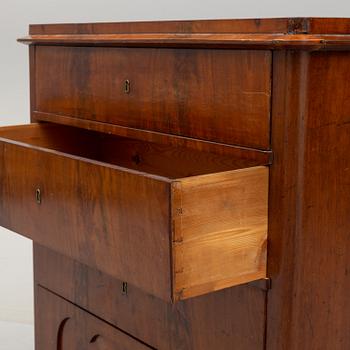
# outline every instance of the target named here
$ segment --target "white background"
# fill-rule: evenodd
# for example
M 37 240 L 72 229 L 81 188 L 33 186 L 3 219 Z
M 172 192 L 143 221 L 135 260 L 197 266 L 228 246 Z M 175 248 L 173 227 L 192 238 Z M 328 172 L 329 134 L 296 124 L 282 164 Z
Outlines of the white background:
M 33 23 L 87 22 L 145 20 L 231 18 L 291 17 L 295 16 L 334 17 L 350 17 L 350 1 L 309 0 L 277 0 L 273 1 L 251 0 L 240 1 L 230 0 L 179 0 L 175 1 L 159 0 L 150 1 L 120 0 L 79 1 L 69 0 L 54 1 L 50 0 L 0 0 L 0 125 L 21 124 L 29 122 L 29 107 L 28 56 L 27 47 L 16 43 L 16 38 L 26 34 L 28 24 Z M 0 228 L 0 350 L 33 350 L 33 337 L 32 246 L 30 241 L 8 231 Z

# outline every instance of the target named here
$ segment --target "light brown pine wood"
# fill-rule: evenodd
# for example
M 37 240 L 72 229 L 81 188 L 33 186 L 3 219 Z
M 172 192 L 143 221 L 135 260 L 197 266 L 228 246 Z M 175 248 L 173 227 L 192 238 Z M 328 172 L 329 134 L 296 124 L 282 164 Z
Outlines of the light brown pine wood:
M 174 299 L 183 299 L 266 277 L 266 253 L 268 194 L 268 167 L 255 167 L 252 168 L 194 177 L 184 179 L 174 183 L 172 187 L 173 233 Z

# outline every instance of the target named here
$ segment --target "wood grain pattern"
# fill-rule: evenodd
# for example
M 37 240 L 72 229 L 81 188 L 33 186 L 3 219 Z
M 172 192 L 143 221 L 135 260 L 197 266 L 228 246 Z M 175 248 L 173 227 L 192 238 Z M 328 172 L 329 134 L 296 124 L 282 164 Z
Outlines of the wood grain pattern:
M 35 291 L 37 304 L 36 313 L 36 350 L 107 350 L 111 349 L 118 350 L 146 350 L 152 348 L 136 340 L 108 324 L 103 322 L 97 318 L 75 306 L 67 301 L 37 285 Z
M 162 301 L 129 284 L 127 296 L 122 293 L 122 281 L 109 276 L 34 243 L 35 282 L 54 291 L 76 304 L 157 349 L 178 350 L 211 350 L 217 348 L 221 350 L 230 350 L 234 349 L 245 350 L 264 350 L 265 301 L 266 291 L 249 285 L 243 285 L 172 304 Z
M 194 151 L 214 155 L 219 159 L 228 158 L 240 159 L 247 162 L 246 166 L 253 165 L 268 165 L 272 163 L 273 155 L 271 150 L 262 150 L 218 143 L 210 141 L 206 141 L 180 136 L 157 132 L 125 127 L 117 125 L 92 121 L 84 119 L 53 114 L 49 113 L 33 112 L 32 117 L 32 122 L 48 122 L 60 125 L 72 126 L 81 129 L 86 129 L 100 132 L 106 134 L 114 135 L 129 138 L 136 140 L 144 141 L 181 149 L 186 149 L 186 153 Z
M 39 46 L 36 50 L 36 100 L 35 111 L 56 114 L 141 129 L 149 130 L 201 139 L 264 149 L 269 149 L 271 53 L 266 51 L 188 50 L 156 49 L 51 47 Z M 124 82 L 127 78 L 131 85 L 129 94 L 124 93 Z
M 265 262 L 266 247 L 262 247 L 266 232 L 267 209 L 267 168 L 252 168 L 246 171 L 223 171 L 228 168 L 237 169 L 247 162 L 238 159 L 213 157 L 177 147 L 165 146 L 63 126 L 34 124 L 29 126 L 7 127 L 0 130 L 1 166 L 1 206 L 0 221 L 1 225 L 26 236 L 39 243 L 118 278 L 129 282 L 165 300 L 183 299 L 265 277 Z M 186 279 L 177 276 L 173 282 L 172 269 L 172 245 L 171 232 L 172 213 L 170 209 L 185 210 L 179 233 L 185 238 L 184 244 L 176 248 L 175 271 L 186 265 L 185 271 L 194 270 Z M 197 198 L 201 201 L 206 200 L 204 190 L 216 195 L 225 187 L 225 182 L 229 183 L 230 195 L 239 200 L 241 209 L 235 211 L 228 208 L 229 197 L 223 195 L 210 199 L 214 210 L 221 210 L 224 227 L 216 228 L 216 216 L 207 216 L 207 210 L 188 198 Z M 207 267 L 207 272 L 203 276 L 202 260 L 195 263 L 187 258 L 182 262 L 178 258 L 180 248 L 188 258 L 195 251 L 204 255 L 218 252 L 217 261 Z M 171 188 L 174 183 L 181 183 L 181 203 L 172 203 Z M 245 228 L 246 246 L 238 250 L 235 241 L 242 239 L 242 234 L 233 234 Z M 228 257 L 231 251 L 235 253 L 218 274 L 218 268 L 224 256 Z M 195 226 L 191 219 L 192 212 L 204 222 Z M 38 189 L 42 196 L 38 205 L 35 194 Z M 174 298 L 174 290 L 187 290 Z M 251 184 L 258 180 L 262 185 L 258 189 Z M 200 231 L 207 222 L 209 231 Z M 249 188 L 256 188 L 257 193 L 249 192 Z M 210 239 L 215 232 L 216 241 Z M 254 209 L 258 209 L 259 221 L 256 217 L 257 213 Z M 249 211 L 249 203 L 254 203 Z M 206 287 L 195 288 L 202 284 Z
M 29 26 L 29 34 L 34 35 L 85 34 L 119 34 L 160 33 L 191 33 L 196 34 L 220 33 L 241 34 L 245 33 L 258 34 L 266 33 L 277 34 L 305 33 L 316 34 L 350 34 L 350 18 L 327 18 L 297 17 L 295 18 L 272 18 L 238 19 L 202 20 L 163 21 L 149 21 L 109 23 L 81 23 L 59 24 L 34 24 Z
M 318 18 L 285 18 L 281 19 L 32 25 L 28 37 L 18 40 L 30 44 L 32 121 L 43 121 L 85 129 L 45 126 L 29 128 L 24 137 L 16 127 L 2 131 L 17 142 L 0 141 L 0 222 L 38 237 L 49 249 L 35 244 L 35 281 L 157 349 L 182 350 L 291 350 L 350 349 L 350 311 L 349 234 L 350 104 L 350 19 Z M 261 290 L 258 283 L 242 285 L 171 303 L 169 301 L 199 294 L 225 286 L 221 273 L 231 273 L 228 267 L 234 266 L 232 250 L 247 239 L 231 241 L 232 223 L 257 239 L 256 221 L 266 224 L 256 207 L 267 209 L 258 193 L 267 191 L 267 176 L 245 183 L 236 192 L 229 189 L 240 172 L 254 172 L 253 166 L 272 164 L 269 177 L 268 248 L 268 276 L 272 278 L 271 290 Z M 37 301 L 37 318 L 45 317 L 36 341 L 53 337 L 45 329 L 54 329 L 75 346 L 74 327 L 69 329 L 69 321 L 40 297 Z M 43 201 L 39 208 L 33 202 L 35 189 L 44 184 Z M 254 241 L 251 249 L 264 259 L 263 246 Z M 127 95 L 122 90 L 125 79 L 130 79 L 131 89 Z M 99 137 L 88 129 L 116 135 Z M 129 281 L 127 294 L 121 292 L 122 282 Z M 238 260 L 239 264 L 252 257 L 248 254 Z M 243 197 L 237 208 L 231 201 Z M 242 224 L 248 219 L 252 232 Z M 85 334 L 85 320 L 78 330 Z M 63 317 L 53 322 L 56 313 Z
M 350 277 L 348 270 L 350 264 L 349 243 L 349 221 L 350 201 L 349 195 L 350 143 L 350 86 L 349 53 L 343 52 L 300 54 L 289 52 L 280 52 L 274 57 L 275 67 L 274 101 L 272 127 L 272 143 L 275 154 L 274 163 L 271 168 L 269 239 L 268 275 L 272 277 L 272 287 L 268 297 L 267 330 L 267 349 L 350 349 L 349 320 L 350 301 L 347 292 L 350 287 Z
M 184 179 L 173 184 L 172 188 L 173 198 L 172 202 L 174 227 L 173 238 L 174 279 L 175 299 L 183 299 L 258 279 L 266 277 L 266 261 L 268 177 L 268 167 L 257 167 L 248 169 Z
M 346 18 L 276 18 L 274 19 L 246 19 L 224 20 L 178 21 L 107 23 L 31 25 L 29 32 L 30 36 L 19 39 L 22 43 L 50 45 L 83 45 L 156 47 L 180 47 L 241 48 L 279 49 L 277 48 L 310 50 L 349 49 L 350 20 Z
M 39 149 L 31 145 L 20 144 L 10 140 L 0 139 L 1 154 L 0 191 L 1 201 L 0 219 L 1 225 L 35 240 L 40 243 L 108 273 L 131 282 L 163 298 L 170 298 L 170 281 L 169 204 L 169 184 L 165 178 L 159 178 L 118 167 L 85 159 L 51 150 Z M 38 206 L 35 196 L 37 187 L 42 191 L 42 203 Z
M 140 172 L 161 176 L 173 179 L 212 173 L 261 165 L 270 164 L 271 152 L 266 152 L 199 141 L 174 138 L 171 136 L 161 135 L 157 138 L 152 132 L 140 135 L 136 133 L 137 139 L 126 137 L 120 137 L 110 134 L 46 123 L 34 124 L 29 125 L 5 127 L 0 129 L 0 135 L 10 140 L 47 149 L 51 149 L 71 155 L 119 166 Z
M 130 22 L 108 23 L 93 23 L 49 24 L 34 24 L 29 26 L 29 33 L 33 35 L 44 34 L 50 35 L 65 34 L 103 34 L 126 33 L 138 33 L 142 32 L 151 33 L 245 33 L 282 33 L 297 29 L 299 23 L 294 19 L 280 18 L 278 19 L 257 19 L 213 20 L 197 20 L 193 21 L 189 20 L 181 21 L 146 21 Z
M 324 33 L 335 34 L 350 34 L 350 18 L 310 18 L 308 22 L 308 33 L 320 34 Z
M 102 47 L 156 48 L 162 48 L 231 49 L 271 50 L 284 49 L 305 50 L 309 51 L 332 50 L 350 50 L 350 38 L 349 34 L 295 34 L 288 35 L 282 34 L 189 34 L 182 35 L 175 34 L 142 34 L 83 35 L 35 35 L 22 38 L 19 42 L 30 45 L 51 46 Z

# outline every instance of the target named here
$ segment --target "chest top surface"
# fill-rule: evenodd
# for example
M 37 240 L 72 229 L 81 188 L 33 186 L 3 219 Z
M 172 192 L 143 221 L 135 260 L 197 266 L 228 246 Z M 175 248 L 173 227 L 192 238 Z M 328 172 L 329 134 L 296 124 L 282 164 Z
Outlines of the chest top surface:
M 135 46 L 194 47 L 233 47 L 280 48 L 296 48 L 318 50 L 333 48 L 344 48 L 350 46 L 350 19 L 346 18 L 277 18 L 273 19 L 252 19 L 173 21 L 102 23 L 60 24 L 40 24 L 30 25 L 29 36 L 19 39 L 20 42 L 31 44 L 36 43 L 44 44 L 85 45 Z

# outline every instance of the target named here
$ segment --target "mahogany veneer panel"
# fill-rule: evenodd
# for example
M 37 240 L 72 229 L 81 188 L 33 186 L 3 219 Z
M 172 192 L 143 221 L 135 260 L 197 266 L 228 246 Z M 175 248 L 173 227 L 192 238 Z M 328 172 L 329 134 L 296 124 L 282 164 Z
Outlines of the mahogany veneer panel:
M 35 82 L 36 99 L 33 107 L 36 111 L 103 122 L 136 128 L 150 130 L 208 140 L 265 149 L 269 148 L 271 61 L 271 53 L 267 51 L 212 50 L 137 49 L 128 48 L 54 47 L 38 46 L 35 51 Z M 130 80 L 130 92 L 125 94 L 124 87 L 125 80 Z
M 142 163 L 154 151 L 151 145 L 143 143 L 148 149 L 144 156 L 134 159 L 133 150 L 135 146 L 132 140 L 114 138 L 69 127 L 36 125 L 0 129 L 1 168 L 0 179 L 1 188 L 0 221 L 1 225 L 24 235 L 45 246 L 65 254 L 111 275 L 129 282 L 165 300 L 178 300 L 266 277 L 267 192 L 268 184 L 268 169 L 264 166 L 210 173 L 206 172 L 221 170 L 225 163 L 215 162 L 213 167 L 188 169 L 186 159 L 183 165 L 180 161 L 190 155 L 186 153 L 177 155 L 178 163 L 175 167 L 167 166 L 163 160 L 156 156 L 155 163 Z M 188 171 L 197 172 L 197 176 L 186 175 Z M 166 172 L 173 175 L 166 178 L 160 175 Z M 41 195 L 40 201 L 36 195 L 39 190 Z M 208 200 L 211 205 L 203 206 Z M 208 215 L 208 208 L 213 213 Z

